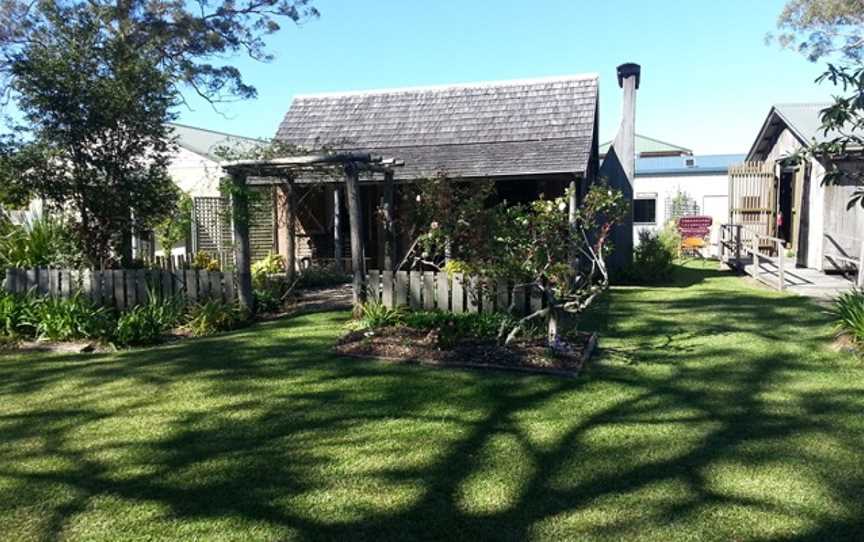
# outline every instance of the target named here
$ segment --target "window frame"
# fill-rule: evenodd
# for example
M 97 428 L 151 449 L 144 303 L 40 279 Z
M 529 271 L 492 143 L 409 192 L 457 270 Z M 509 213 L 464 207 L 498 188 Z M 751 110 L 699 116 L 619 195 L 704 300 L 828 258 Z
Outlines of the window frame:
M 657 208 L 658 194 L 636 194 L 633 199 L 633 212 L 634 210 L 633 221 L 634 225 L 644 226 L 657 225 Z M 638 221 L 636 218 L 636 201 L 654 201 L 653 214 L 653 221 Z

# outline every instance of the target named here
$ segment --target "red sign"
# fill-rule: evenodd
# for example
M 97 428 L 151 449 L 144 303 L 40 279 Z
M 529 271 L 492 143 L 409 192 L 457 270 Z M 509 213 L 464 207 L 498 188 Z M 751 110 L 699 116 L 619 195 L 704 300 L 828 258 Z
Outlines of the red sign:
M 712 217 L 708 216 L 686 216 L 678 219 L 677 228 L 683 238 L 696 237 L 707 237 L 710 231 L 713 221 Z

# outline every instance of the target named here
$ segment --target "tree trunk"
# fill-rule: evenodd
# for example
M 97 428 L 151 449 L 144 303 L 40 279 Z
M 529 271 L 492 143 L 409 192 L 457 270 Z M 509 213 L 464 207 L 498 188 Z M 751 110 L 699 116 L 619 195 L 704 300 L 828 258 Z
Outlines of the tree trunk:
M 547 324 L 547 346 L 552 349 L 557 351 L 563 349 L 565 341 L 565 336 L 571 329 L 572 325 L 572 321 L 569 314 L 560 308 L 556 307 L 551 307 L 549 313 Z

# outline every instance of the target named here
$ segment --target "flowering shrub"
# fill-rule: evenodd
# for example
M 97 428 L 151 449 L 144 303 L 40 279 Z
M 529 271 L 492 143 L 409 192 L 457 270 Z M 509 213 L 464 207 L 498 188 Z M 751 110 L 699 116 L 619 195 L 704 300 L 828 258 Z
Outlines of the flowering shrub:
M 546 318 L 551 346 L 560 340 L 557 326 L 564 313 L 580 314 L 608 287 L 609 281 L 605 260 L 610 248 L 607 242 L 612 229 L 624 216 L 627 204 L 621 192 L 602 184 L 593 185 L 577 208 L 570 209 L 571 194 L 549 199 L 541 198 L 526 204 L 509 205 L 506 201 L 494 202 L 494 185 L 490 183 L 460 183 L 440 176 L 418 185 L 408 217 L 407 226 L 415 225 L 415 242 L 404 262 L 409 268 L 419 265 L 515 281 L 515 288 L 539 291 L 545 300 L 544 308 L 518 321 L 504 337 L 507 326 L 502 325 L 499 337 L 509 343 L 531 320 Z

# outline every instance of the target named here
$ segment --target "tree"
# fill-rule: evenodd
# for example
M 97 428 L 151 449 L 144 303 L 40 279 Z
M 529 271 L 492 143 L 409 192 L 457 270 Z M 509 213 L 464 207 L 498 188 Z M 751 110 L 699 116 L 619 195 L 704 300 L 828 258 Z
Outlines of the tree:
M 620 192 L 599 184 L 591 188 L 572 218 L 569 213 L 569 194 L 553 199 L 539 199 L 527 204 L 510 205 L 505 201 L 493 203 L 493 185 L 460 183 L 441 176 L 419 184 L 410 221 L 419 226 L 413 253 L 405 260 L 409 267 L 418 263 L 490 278 L 513 281 L 513 299 L 517 290 L 536 291 L 545 299 L 544 308 L 521 318 L 512 326 L 503 325 L 498 336 L 501 342 L 508 344 L 533 320 L 546 320 L 548 345 L 554 349 L 566 348 L 563 332 L 609 287 L 609 275 L 605 261 L 611 249 L 608 242 L 612 227 L 622 221 L 627 204 Z M 450 246 L 451 256 L 446 262 L 443 249 Z M 574 253 L 577 263 L 573 265 Z
M 101 21 L 85 8 L 71 10 L 45 4 L 41 9 L 52 30 L 21 48 L 9 60 L 10 87 L 29 127 L 27 139 L 17 142 L 18 180 L 56 207 L 75 214 L 82 246 L 92 266 L 106 266 L 112 251 L 128 260 L 131 255 L 131 234 L 134 228 L 148 229 L 175 209 L 177 191 L 167 173 L 168 155 L 174 146 L 166 123 L 174 117 L 170 111 L 177 101 L 164 75 L 146 54 L 105 29 Z
M 264 38 L 280 29 L 280 21 L 287 19 L 296 23 L 318 15 L 318 11 L 306 0 L 83 0 L 0 0 L 0 72 L 6 76 L 7 89 L 14 76 L 11 68 L 22 49 L 31 47 L 53 33 L 57 22 L 56 14 L 70 13 L 79 16 L 83 12 L 99 23 L 106 34 L 123 42 L 129 49 L 145 53 L 179 97 L 187 89 L 211 102 L 256 97 L 256 89 L 244 81 L 238 69 L 223 60 L 241 52 L 258 61 L 269 61 L 273 56 L 267 51 Z
M 864 0 L 790 0 L 784 7 L 778 19 L 777 26 L 781 32 L 776 38 L 782 46 L 794 49 L 805 55 L 813 62 L 826 57 L 839 56 L 857 62 L 861 60 L 862 47 L 864 47 Z
M 864 148 L 864 138 L 861 133 L 864 122 L 864 0 L 789 0 L 778 18 L 778 27 L 782 32 L 777 38 L 783 46 L 795 49 L 812 61 L 829 60 L 826 71 L 817 79 L 817 83 L 830 82 L 843 93 L 834 97 L 834 102 L 820 112 L 822 141 L 812 143 L 791 159 L 795 161 L 809 156 L 818 158 L 827 169 L 823 182 L 829 184 L 854 183 L 858 187 L 850 198 L 848 206 L 864 205 L 864 172 L 847 165 L 850 156 L 860 157 Z

